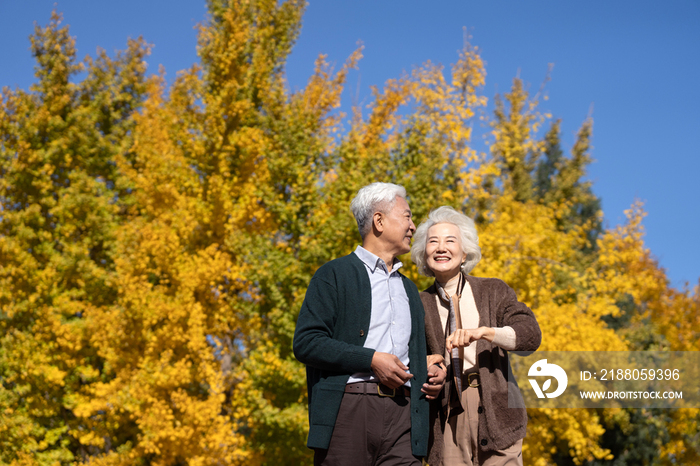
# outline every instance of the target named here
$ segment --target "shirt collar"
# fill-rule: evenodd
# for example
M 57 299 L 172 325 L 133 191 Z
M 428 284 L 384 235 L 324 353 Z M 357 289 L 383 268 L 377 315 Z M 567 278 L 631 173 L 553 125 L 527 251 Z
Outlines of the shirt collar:
M 354 252 L 358 257 L 369 269 L 373 274 L 379 266 L 383 270 L 388 271 L 386 265 L 383 260 L 374 254 L 363 248 L 362 246 L 358 245 Z M 394 259 L 393 267 L 390 273 L 396 272 L 403 264 L 398 259 Z

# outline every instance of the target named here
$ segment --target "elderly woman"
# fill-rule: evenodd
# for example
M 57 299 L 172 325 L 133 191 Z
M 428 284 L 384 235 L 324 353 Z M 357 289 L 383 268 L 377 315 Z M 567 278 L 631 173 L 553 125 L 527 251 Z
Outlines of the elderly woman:
M 444 206 L 431 212 L 415 233 L 411 256 L 421 274 L 435 277 L 435 283 L 420 294 L 425 310 L 425 322 L 428 354 L 444 355 L 448 368 L 448 380 L 441 400 L 436 400 L 431 407 L 432 441 L 428 462 L 431 466 L 444 465 L 522 465 L 522 441 L 526 433 L 527 415 L 518 387 L 510 372 L 508 351 L 535 351 L 540 345 L 541 333 L 534 314 L 527 306 L 517 300 L 515 292 L 501 280 L 494 278 L 481 278 L 468 275 L 482 257 L 473 220 L 450 207 Z M 509 408 L 508 393 L 517 398 L 518 408 Z

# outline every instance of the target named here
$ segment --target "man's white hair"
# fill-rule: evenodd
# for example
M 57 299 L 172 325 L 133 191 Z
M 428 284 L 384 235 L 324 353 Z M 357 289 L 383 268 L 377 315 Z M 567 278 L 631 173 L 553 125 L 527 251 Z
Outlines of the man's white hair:
M 396 197 L 400 197 L 406 200 L 406 190 L 401 186 L 389 183 L 375 182 L 360 189 L 351 202 L 350 208 L 356 220 L 360 234 L 363 239 L 371 230 L 373 218 L 373 214 L 378 211 L 385 213 L 390 212 L 393 208 L 396 201 Z
M 449 206 L 442 206 L 430 212 L 428 219 L 421 223 L 413 236 L 413 244 L 411 250 L 411 259 L 416 265 L 420 274 L 427 276 L 434 276 L 434 273 L 427 267 L 426 248 L 428 230 L 434 225 L 443 223 L 452 224 L 459 227 L 462 251 L 466 254 L 466 260 L 461 266 L 461 270 L 464 274 L 468 274 L 477 265 L 481 258 L 481 252 L 478 243 L 478 235 L 473 220 Z

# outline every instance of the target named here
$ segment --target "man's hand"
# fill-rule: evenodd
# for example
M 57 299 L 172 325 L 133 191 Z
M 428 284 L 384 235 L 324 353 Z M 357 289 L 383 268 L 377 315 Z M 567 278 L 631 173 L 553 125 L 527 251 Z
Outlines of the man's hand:
M 429 365 L 428 369 L 428 383 L 423 384 L 421 391 L 426 394 L 426 399 L 433 400 L 439 395 L 444 385 L 446 377 L 446 369 L 442 363 L 442 357 L 440 357 L 440 362 Z M 430 354 L 428 357 L 429 364 L 431 360 Z
M 387 353 L 379 352 L 375 352 L 372 359 L 371 368 L 374 373 L 379 379 L 381 383 L 392 389 L 400 387 L 407 381 L 413 378 L 413 375 L 407 372 L 408 368 L 401 362 L 397 356 Z
M 446 340 L 446 348 L 449 353 L 454 347 L 464 347 L 468 346 L 473 342 L 481 339 L 485 339 L 489 341 L 493 341 L 495 334 L 495 330 L 490 327 L 480 327 L 476 329 L 459 329 L 452 333 Z

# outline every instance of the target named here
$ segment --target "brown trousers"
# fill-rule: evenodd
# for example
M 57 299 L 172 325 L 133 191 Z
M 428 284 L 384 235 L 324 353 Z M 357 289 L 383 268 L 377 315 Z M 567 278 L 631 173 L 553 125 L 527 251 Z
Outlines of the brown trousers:
M 463 413 L 449 417 L 445 427 L 442 466 L 523 466 L 522 451 L 522 439 L 506 449 L 489 452 L 482 452 L 478 445 L 478 409 L 480 402 L 478 387 L 469 387 L 467 378 L 463 376 L 463 382 L 462 405 L 466 408 Z
M 410 409 L 410 399 L 406 397 L 381 397 L 376 395 L 345 393 L 336 420 L 328 450 L 315 449 L 314 466 L 395 466 L 402 465 L 421 466 L 421 459 L 412 455 L 410 433 L 411 426 Z

